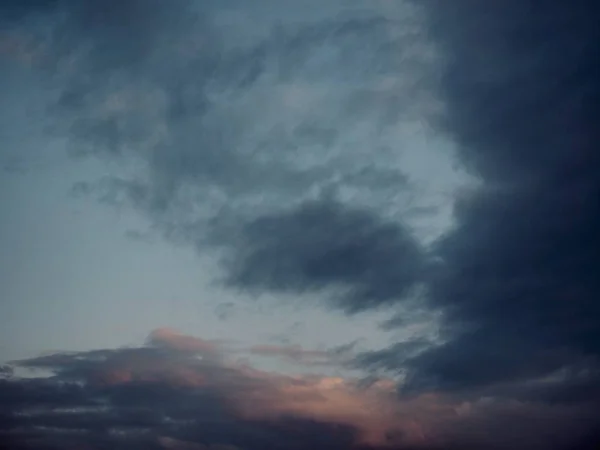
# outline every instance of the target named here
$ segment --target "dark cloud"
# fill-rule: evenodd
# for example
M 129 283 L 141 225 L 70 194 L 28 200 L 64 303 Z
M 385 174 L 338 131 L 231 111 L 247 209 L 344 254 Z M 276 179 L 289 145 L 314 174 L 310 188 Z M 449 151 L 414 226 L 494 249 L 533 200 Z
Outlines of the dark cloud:
M 222 321 L 225 321 L 232 317 L 236 315 L 236 308 L 234 302 L 225 302 L 216 306 L 214 311 L 216 316 Z
M 186 1 L 168 5 L 161 1 L 117 0 L 109 2 L 54 2 L 53 6 L 65 19 L 50 18 L 55 24 L 44 47 L 43 68 L 51 81 L 56 101 L 52 110 L 57 129 L 71 138 L 77 154 L 130 158 L 148 165 L 149 172 L 130 182 L 142 183 L 146 198 L 132 200 L 158 215 L 175 206 L 182 186 L 210 188 L 228 196 L 300 194 L 341 174 L 342 183 L 380 190 L 395 188 L 404 180 L 398 169 L 381 162 L 365 168 L 363 162 L 341 155 L 345 166 L 320 164 L 303 170 L 296 162 L 306 157 L 329 155 L 333 149 L 345 145 L 344 130 L 362 121 L 381 131 L 395 123 L 394 117 L 408 112 L 410 101 L 399 95 L 380 95 L 376 85 L 381 78 L 398 76 L 399 59 L 390 55 L 403 55 L 402 66 L 423 65 L 390 31 L 397 24 L 377 8 L 341 8 L 339 18 L 323 17 L 295 25 L 274 27 L 268 22 L 256 38 L 240 41 L 237 35 L 244 30 L 253 34 L 256 24 L 246 24 L 236 29 L 218 25 L 222 13 L 240 8 L 234 1 L 228 8 L 218 8 L 210 1 L 201 5 Z M 264 115 L 254 115 L 255 103 L 264 104 Z M 51 8 L 32 5 L 31 9 L 41 13 Z M 334 81 L 343 75 L 345 84 L 336 86 Z M 318 83 L 331 88 L 320 92 Z
M 46 13 L 50 11 L 54 11 L 64 1 L 60 0 L 32 0 L 25 3 L 18 0 L 8 0 L 2 3 L 2 22 L 8 23 L 24 19 L 33 14 Z
M 383 220 L 371 211 L 349 208 L 335 202 L 319 201 L 304 204 L 295 209 L 268 216 L 263 216 L 245 225 L 231 247 L 231 253 L 226 262 L 230 275 L 228 282 L 234 286 L 250 290 L 300 293 L 323 288 L 340 288 L 349 292 L 334 296 L 334 304 L 350 314 L 394 302 L 410 293 L 417 283 L 423 280 L 426 265 L 425 257 L 419 244 L 407 229 L 400 224 Z
M 258 345 L 250 348 L 249 352 L 257 355 L 266 356 L 281 357 L 300 362 L 304 361 L 321 360 L 327 360 L 330 356 L 329 352 L 317 350 L 309 350 L 305 349 L 300 346 L 288 345 L 290 346 L 264 345 Z
M 369 364 L 408 372 L 407 391 L 445 390 L 455 393 L 542 399 L 548 402 L 569 401 L 598 408 L 600 399 L 592 385 L 598 382 L 600 347 L 599 259 L 600 241 L 600 160 L 598 151 L 599 85 L 597 54 L 600 35 L 593 19 L 599 12 L 593 2 L 577 1 L 568 4 L 560 1 L 534 2 L 506 1 L 493 3 L 464 0 L 453 2 L 424 2 L 432 21 L 431 29 L 442 49 L 445 58 L 439 91 L 447 109 L 439 124 L 458 142 L 461 161 L 481 180 L 481 187 L 459 199 L 455 208 L 456 228 L 437 243 L 433 251 L 442 263 L 435 281 L 429 285 L 431 306 L 444 312 L 439 344 L 408 355 L 405 347 L 364 355 Z
M 7 365 L 0 365 L 0 378 L 3 378 L 12 376 L 14 372 L 14 369 L 11 367 Z
M 314 375 L 290 376 L 257 370 L 248 365 L 225 359 L 199 360 L 196 346 L 182 348 L 181 342 L 206 342 L 194 337 L 179 335 L 177 340 L 159 339 L 164 330 L 151 333 L 146 346 L 48 355 L 12 363 L 17 368 L 39 369 L 50 372 L 49 376 L 30 378 L 14 377 L 0 381 L 0 442 L 10 442 L 9 448 L 45 449 L 84 448 L 96 449 L 121 448 L 218 450 L 227 445 L 243 450 L 303 450 L 307 449 L 360 450 L 405 449 L 438 450 L 489 448 L 500 449 L 563 448 L 562 443 L 589 442 L 590 431 L 598 419 L 592 406 L 559 401 L 552 403 L 531 396 L 525 401 L 499 397 L 463 396 L 458 397 L 429 392 L 412 398 L 401 398 L 393 394 L 397 383 L 390 379 L 355 380 Z
M 327 211 L 328 206 L 311 208 L 297 205 L 320 192 L 360 196 L 362 203 L 375 207 L 394 197 L 398 209 L 409 203 L 410 184 L 398 163 L 397 140 L 390 138 L 400 118 L 415 118 L 428 109 L 426 58 L 415 50 L 427 48 L 408 6 L 392 8 L 334 3 L 306 17 L 290 17 L 289 6 L 257 5 L 257 21 L 225 26 L 227 14 L 239 12 L 240 3 L 217 7 L 215 2 L 178 2 L 170 4 L 157 0 L 34 3 L 29 9 L 15 4 L 10 8 L 25 18 L 42 17 L 43 27 L 36 22 L 19 28 L 38 39 L 40 58 L 37 68 L 50 88 L 48 93 L 54 133 L 68 137 L 76 155 L 98 157 L 139 168 L 131 175 L 112 174 L 96 182 L 87 180 L 74 188 L 80 194 L 98 193 L 104 202 L 131 205 L 151 219 L 170 239 L 184 236 L 196 244 L 209 245 L 207 222 L 222 214 L 234 216 L 239 223 L 249 223 L 242 233 L 259 235 L 263 224 L 290 228 L 277 231 L 295 233 L 293 220 L 324 220 L 322 235 L 307 235 L 307 248 L 263 248 L 259 251 L 286 253 L 291 267 L 276 275 L 268 260 L 249 268 L 226 266 L 233 284 L 259 289 L 295 291 L 340 284 L 349 285 L 356 293 L 354 299 L 341 302 L 347 311 L 356 311 L 387 302 L 406 293 L 414 282 L 418 251 L 404 227 L 376 223 L 366 212 L 343 212 L 342 205 Z M 327 257 L 331 260 L 319 268 L 316 261 L 302 261 L 326 239 L 338 238 Z M 256 258 L 245 241 L 233 252 L 248 260 Z M 373 227 L 363 238 L 338 228 Z M 384 238 L 403 255 L 395 258 L 385 247 Z M 299 212 L 284 220 L 284 210 L 298 206 Z M 393 264 L 370 273 L 369 264 Z M 338 239 L 357 239 L 352 248 Z M 281 225 L 275 224 L 277 214 L 281 214 Z
M 374 385 L 362 388 L 351 381 L 317 376 L 293 377 L 261 371 L 235 362 L 199 359 L 196 344 L 204 340 L 179 334 L 176 339 L 164 339 L 165 331 L 157 330 L 151 334 L 147 346 L 55 354 L 14 362 L 15 367 L 50 371 L 52 375 L 39 378 L 13 378 L 0 381 L 0 439 L 9 438 L 24 448 L 80 448 L 84 445 L 97 448 L 205 448 L 200 445 L 228 444 L 241 449 L 338 449 L 363 448 L 359 443 L 371 444 L 374 450 L 387 441 L 386 432 L 405 429 L 392 419 L 394 404 L 387 385 Z M 376 412 L 379 408 L 388 411 L 386 415 Z M 407 439 L 401 435 L 393 439 Z
M 251 354 L 265 357 L 280 358 L 285 361 L 307 366 L 343 366 L 347 360 L 351 359 L 353 349 L 356 343 L 352 343 L 325 350 L 306 349 L 299 345 L 294 345 L 290 344 L 286 345 L 256 345 L 249 348 L 247 352 Z
M 442 96 L 448 105 L 448 112 L 444 117 L 444 125 L 460 144 L 464 161 L 479 175 L 491 182 L 535 181 L 548 175 L 577 177 L 576 173 L 594 154 L 593 124 L 597 112 L 595 74 L 598 69 L 594 56 L 598 32 L 594 25 L 595 5 L 587 0 L 574 1 L 568 8 L 561 2 L 504 2 L 488 6 L 469 0 L 459 2 L 455 8 L 434 0 L 427 2 L 432 20 L 431 30 L 445 54 L 446 64 L 442 78 Z

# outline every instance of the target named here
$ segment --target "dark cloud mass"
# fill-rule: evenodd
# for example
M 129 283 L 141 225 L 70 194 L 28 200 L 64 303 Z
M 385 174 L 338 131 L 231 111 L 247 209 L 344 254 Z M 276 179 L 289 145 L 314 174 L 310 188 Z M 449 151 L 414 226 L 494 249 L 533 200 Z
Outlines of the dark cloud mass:
M 441 92 L 448 103 L 447 126 L 461 145 L 464 158 L 483 179 L 483 188 L 456 205 L 457 230 L 441 241 L 437 250 L 447 266 L 446 274 L 434 288 L 432 302 L 445 309 L 454 334 L 448 345 L 420 358 L 417 380 L 430 373 L 451 384 L 495 383 L 545 376 L 573 364 L 572 376 L 595 368 L 600 349 L 600 305 L 598 301 L 600 267 L 597 257 L 600 241 L 600 190 L 598 142 L 598 63 L 595 55 L 600 36 L 592 18 L 597 12 L 588 1 L 562 2 L 506 2 L 490 8 L 462 1 L 454 12 L 438 3 L 432 13 L 439 21 L 438 32 L 449 57 Z
M 389 383 L 382 383 L 363 388 L 354 383 L 335 378 L 285 376 L 260 371 L 234 361 L 198 359 L 205 351 L 205 341 L 161 328 L 150 334 L 147 346 L 55 354 L 14 362 L 15 368 L 51 371 L 52 376 L 43 378 L 13 378 L 0 380 L 0 440 L 13 443 L 8 448 L 63 448 L 118 449 L 122 448 L 191 449 L 274 449 L 377 449 L 403 442 L 410 447 L 420 438 L 410 430 L 420 426 L 407 421 L 394 406 Z M 427 421 L 427 405 L 424 401 L 421 419 Z M 226 357 L 224 347 L 215 347 L 214 351 Z M 390 420 L 396 414 L 398 422 Z
M 444 312 L 442 338 L 447 342 L 414 355 L 394 351 L 365 355 L 369 363 L 408 371 L 407 391 L 444 390 L 458 393 L 533 399 L 544 402 L 577 402 L 598 408 L 600 399 L 591 385 L 600 382 L 598 359 L 600 352 L 599 254 L 600 234 L 600 162 L 598 150 L 598 46 L 600 36 L 595 21 L 599 8 L 589 1 L 501 2 L 462 1 L 450 2 L 424 2 L 432 20 L 431 27 L 445 58 L 440 94 L 447 107 L 440 124 L 459 143 L 461 161 L 482 180 L 482 187 L 460 199 L 455 208 L 456 228 L 436 244 L 435 253 L 444 263 L 437 280 L 430 285 L 430 304 Z
M 229 283 L 244 289 L 270 290 L 277 292 L 302 292 L 316 288 L 339 287 L 350 292 L 340 294 L 336 301 L 339 306 L 349 313 L 363 311 L 386 303 L 390 303 L 408 294 L 422 278 L 425 267 L 424 256 L 419 245 L 409 231 L 398 224 L 381 220 L 369 211 L 353 210 L 331 202 L 316 202 L 302 205 L 296 210 L 270 216 L 263 216 L 244 226 L 240 238 L 241 242 L 234 242 L 228 264 L 230 276 Z
M 566 405 L 551 407 L 535 403 L 461 399 L 429 393 L 409 399 L 400 399 L 394 395 L 395 381 L 378 378 L 369 383 L 332 377 L 282 375 L 258 370 L 229 358 L 225 347 L 215 346 L 213 351 L 222 357 L 209 360 L 197 357 L 204 354 L 206 341 L 160 328 L 151 334 L 145 346 L 51 354 L 12 363 L 17 371 L 25 369 L 49 371 L 50 376 L 24 378 L 19 376 L 0 380 L 0 438 L 10 449 L 105 449 L 138 448 L 151 449 L 250 450 L 319 449 L 348 450 L 490 448 L 529 448 L 536 443 L 561 443 L 586 436 L 587 425 L 595 420 L 594 410 Z M 280 353 L 281 349 L 261 347 L 254 350 Z

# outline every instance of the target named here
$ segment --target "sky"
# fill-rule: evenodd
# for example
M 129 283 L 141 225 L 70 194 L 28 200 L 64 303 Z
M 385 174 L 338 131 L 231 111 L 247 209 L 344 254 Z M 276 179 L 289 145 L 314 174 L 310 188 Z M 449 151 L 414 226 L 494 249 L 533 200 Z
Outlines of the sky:
M 600 153 L 596 152 L 599 93 L 597 8 L 591 1 L 359 0 L 27 0 L 4 0 L 0 12 L 0 449 L 336 450 L 591 449 L 600 445 L 600 263 Z

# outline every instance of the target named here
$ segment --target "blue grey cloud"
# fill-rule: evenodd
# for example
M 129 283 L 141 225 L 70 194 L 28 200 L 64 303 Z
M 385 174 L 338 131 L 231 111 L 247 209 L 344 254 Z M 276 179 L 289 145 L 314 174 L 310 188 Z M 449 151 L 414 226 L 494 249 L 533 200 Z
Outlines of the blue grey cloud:
M 503 395 L 527 396 L 527 386 L 551 399 L 564 398 L 567 392 L 584 401 L 573 387 L 598 382 L 600 345 L 600 310 L 597 300 L 600 269 L 598 257 L 600 211 L 597 200 L 600 189 L 597 126 L 599 89 L 596 58 L 598 31 L 593 21 L 596 9 L 587 1 L 530 3 L 507 1 L 492 5 L 468 1 L 449 2 L 427 2 L 432 22 L 431 28 L 444 49 L 445 60 L 439 91 L 447 106 L 445 114 L 438 123 L 458 141 L 462 162 L 481 179 L 481 187 L 460 200 L 455 207 L 456 229 L 438 242 L 434 250 L 442 264 L 436 280 L 430 284 L 429 305 L 444 312 L 440 343 L 415 355 L 393 350 L 363 356 L 371 364 L 409 372 L 407 391 L 435 389 Z M 586 399 L 598 403 L 597 391 L 591 388 Z
M 275 214 L 262 216 L 243 226 L 238 239 L 233 241 L 226 258 L 227 283 L 242 289 L 288 293 L 301 293 L 324 288 L 338 288 L 343 292 L 333 296 L 333 306 L 337 306 L 349 313 L 355 313 L 395 302 L 408 295 L 425 279 L 427 268 L 426 258 L 420 245 L 407 229 L 400 224 L 385 221 L 369 210 L 351 209 L 330 201 L 322 201 L 303 204 L 295 209 Z
M 424 256 L 401 217 L 384 217 L 392 198 L 398 211 L 410 211 L 413 188 L 398 160 L 404 145 L 393 138 L 398 121 L 421 119 L 429 110 L 427 46 L 408 5 L 394 8 L 360 2 L 328 7 L 290 21 L 289 5 L 265 9 L 263 30 L 252 22 L 234 22 L 241 7 L 239 1 L 221 5 L 193 2 L 128 1 L 122 2 L 62 2 L 32 6 L 26 31 L 39 36 L 40 59 L 37 67 L 50 89 L 49 104 L 55 134 L 68 137 L 74 156 L 101 158 L 134 169 L 122 174 L 111 173 L 100 180 L 85 180 L 74 188 L 77 193 L 96 194 L 105 202 L 130 205 L 146 216 L 165 235 L 202 247 L 230 247 L 234 262 L 223 266 L 230 284 L 257 290 L 298 292 L 341 284 L 356 292 L 337 304 L 348 311 L 358 311 L 405 296 L 418 280 Z M 282 236 L 278 242 L 260 244 L 260 228 L 270 222 Z M 276 271 L 269 257 L 286 252 L 290 268 Z M 340 204 L 332 209 L 303 206 L 329 198 Z M 304 258 L 329 258 L 331 267 L 319 269 Z M 246 240 L 225 233 L 225 221 L 234 221 L 233 231 L 246 235 Z M 302 222 L 309 215 L 314 231 L 307 233 Z M 25 12 L 15 4 L 12 15 Z M 43 27 L 31 18 L 40 16 Z M 242 247 L 231 248 L 233 241 Z

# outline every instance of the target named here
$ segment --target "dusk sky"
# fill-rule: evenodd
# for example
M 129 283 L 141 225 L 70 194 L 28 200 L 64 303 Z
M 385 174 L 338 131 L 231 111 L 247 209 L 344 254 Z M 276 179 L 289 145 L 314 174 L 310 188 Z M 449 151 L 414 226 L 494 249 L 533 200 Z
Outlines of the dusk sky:
M 0 449 L 335 450 L 526 450 L 571 450 L 600 448 L 600 220 L 599 9 L 589 0 L 5 0 L 0 1 Z

